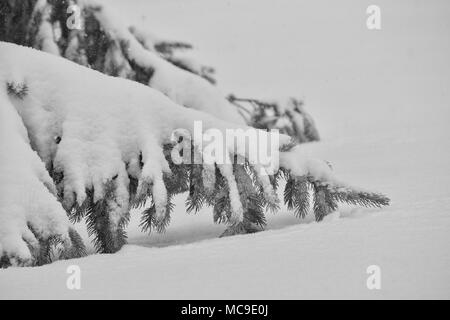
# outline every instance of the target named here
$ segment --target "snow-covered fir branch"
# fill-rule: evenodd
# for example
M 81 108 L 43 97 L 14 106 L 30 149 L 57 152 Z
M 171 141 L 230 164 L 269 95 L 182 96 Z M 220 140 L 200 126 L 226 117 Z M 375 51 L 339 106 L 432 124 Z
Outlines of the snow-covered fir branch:
M 224 121 L 209 114 L 179 105 L 160 92 L 136 82 L 107 76 L 53 55 L 7 43 L 0 43 L 0 71 L 2 118 L 5 123 L 3 137 L 18 137 L 11 140 L 2 141 L 6 148 L 12 143 L 21 144 L 23 151 L 17 155 L 15 149 L 7 153 L 0 174 L 10 181 L 4 194 L 13 194 L 0 204 L 0 215 L 6 222 L 0 226 L 0 242 L 2 246 L 3 265 L 16 264 L 36 264 L 39 256 L 32 249 L 40 240 L 51 241 L 57 237 L 64 246 L 64 251 L 77 256 L 82 252 L 63 209 L 73 221 L 79 221 L 86 217 L 90 234 L 94 236 L 96 247 L 100 252 L 116 252 L 126 241 L 125 227 L 129 220 L 130 208 L 142 206 L 147 199 L 152 203 L 143 213 L 142 224 L 144 231 L 155 229 L 161 233 L 170 222 L 171 198 L 176 194 L 189 191 L 188 209 L 200 208 L 204 204 L 214 206 L 214 220 L 230 225 L 224 235 L 255 231 L 265 225 L 264 211 L 266 207 L 276 210 L 278 204 L 273 183 L 247 147 L 245 139 L 225 145 L 225 158 L 242 160 L 236 164 L 225 163 L 216 155 L 209 165 L 190 163 L 179 166 L 174 164 L 170 147 L 174 145 L 174 132 L 178 132 L 176 143 L 190 132 L 190 139 L 186 141 L 193 153 L 211 129 L 225 134 L 229 130 L 251 131 L 269 139 L 275 134 L 234 122 Z M 344 185 L 336 178 L 326 162 L 308 157 L 299 145 L 295 147 L 290 136 L 276 134 L 280 146 L 279 159 L 280 168 L 291 177 L 308 177 L 315 185 L 339 188 L 333 199 L 366 205 L 365 201 L 386 206 L 387 200 L 370 198 L 350 188 L 342 189 Z M 39 193 L 36 201 L 18 201 L 20 195 Z M 194 132 L 198 120 L 203 124 L 203 135 L 198 140 Z M 330 206 L 314 211 L 325 216 L 336 207 Z M 297 194 L 285 199 L 289 206 Z M 28 170 L 13 171 L 17 165 Z M 323 203 L 316 199 L 315 205 Z M 64 253 L 60 257 L 70 257 Z

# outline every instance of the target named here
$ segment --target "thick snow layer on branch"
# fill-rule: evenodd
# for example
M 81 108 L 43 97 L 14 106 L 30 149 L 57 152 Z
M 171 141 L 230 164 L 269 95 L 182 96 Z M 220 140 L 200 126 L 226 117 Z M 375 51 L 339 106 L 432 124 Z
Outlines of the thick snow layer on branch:
M 27 87 L 23 97 L 19 98 L 11 94 L 13 103 L 22 117 L 31 139 L 31 143 L 47 166 L 54 165 L 56 170 L 65 171 L 65 196 L 70 198 L 74 192 L 79 203 L 83 201 L 86 188 L 94 188 L 97 192 L 95 199 L 102 198 L 102 185 L 117 175 L 126 182 L 126 164 L 135 163 L 141 152 L 143 157 L 144 165 L 140 178 L 153 180 L 158 176 L 158 172 L 165 172 L 169 170 L 161 151 L 162 144 L 170 142 L 171 135 L 176 129 L 183 128 L 193 133 L 194 121 L 202 121 L 203 130 L 218 129 L 225 134 L 226 129 L 256 130 L 242 125 L 223 121 L 210 115 L 181 107 L 157 91 L 137 83 L 123 79 L 110 77 L 77 65 L 64 59 L 34 50 L 2 42 L 0 46 L 1 69 L 3 81 L 11 85 Z M 330 170 L 324 166 L 311 166 L 311 160 L 303 154 L 296 151 L 281 154 L 283 163 L 297 174 L 308 172 L 318 178 L 331 175 Z M 227 147 L 231 153 L 236 146 L 237 153 L 251 159 L 251 155 L 245 141 L 241 141 L 237 146 L 231 145 Z M 280 145 L 287 143 L 291 138 L 280 134 Z M 258 131 L 263 135 L 270 136 L 270 132 Z
M 280 166 L 287 169 L 290 169 L 292 173 L 296 176 L 302 176 L 309 175 L 316 179 L 316 180 L 332 184 L 340 185 L 341 184 L 334 176 L 330 167 L 325 161 L 317 159 L 312 158 L 303 150 L 301 144 L 292 149 L 288 152 L 281 153 L 280 158 Z
M 0 184 L 0 256 L 9 256 L 11 264 L 30 263 L 33 257 L 30 249 L 38 245 L 39 240 L 46 239 L 54 235 L 59 235 L 67 239 L 68 228 L 69 224 L 65 212 L 57 201 L 54 195 L 56 191 L 54 185 L 37 154 L 31 149 L 26 130 L 19 116 L 6 95 L 5 90 L 0 90 Z M 3 86 L 5 85 L 2 72 L 0 78 Z
M 172 134 L 181 128 L 194 135 L 195 121 L 201 121 L 203 133 L 216 128 L 225 138 L 228 128 L 241 131 L 254 130 L 267 139 L 271 137 L 272 133 L 221 120 L 205 113 L 178 105 L 160 92 L 141 84 L 124 79 L 111 77 L 78 65 L 62 58 L 32 49 L 6 43 L 0 43 L 0 86 L 2 114 L 6 112 L 6 124 L 2 128 L 2 151 L 12 149 L 2 155 L 2 191 L 2 195 L 7 198 L 2 204 L 0 215 L 5 221 L 1 226 L 1 246 L 22 245 L 15 250 L 26 257 L 26 246 L 21 240 L 26 230 L 26 221 L 33 223 L 43 219 L 48 222 L 52 233 L 64 233 L 67 223 L 63 210 L 56 200 L 43 185 L 42 180 L 51 190 L 53 185 L 44 167 L 63 177 L 56 186 L 66 209 L 82 205 L 88 198 L 87 190 L 91 190 L 94 202 L 107 198 L 108 211 L 111 228 L 119 227 L 120 223 L 128 216 L 130 199 L 129 189 L 130 177 L 139 181 L 139 189 L 150 187 L 159 217 L 163 217 L 166 208 L 167 194 L 162 176 L 171 171 L 162 151 L 164 145 L 171 142 Z M 332 180 L 330 170 L 326 165 L 320 166 L 295 149 L 281 154 L 280 162 L 297 175 L 309 174 L 320 179 Z M 242 220 L 242 207 L 232 171 L 227 165 L 219 166 L 228 183 L 234 223 Z M 235 155 L 245 157 L 251 164 L 256 154 L 251 154 L 245 139 L 238 139 L 237 145 L 226 140 L 227 157 L 233 159 Z M 282 146 L 290 141 L 290 136 L 276 135 Z M 35 194 L 37 199 L 24 202 L 21 194 Z M 13 232 L 14 224 L 11 215 L 17 218 L 21 232 Z M 270 194 L 268 179 L 262 179 L 266 194 Z M 37 152 L 43 163 L 39 159 L 30 146 Z M 8 192 L 15 192 L 10 197 Z
M 135 35 L 131 33 L 128 26 L 122 23 L 119 15 L 102 1 L 96 0 L 85 1 L 85 5 L 89 6 L 100 7 L 101 9 L 95 11 L 95 15 L 104 29 L 108 31 L 109 37 L 126 45 L 126 52 L 127 58 L 143 68 L 153 69 L 154 71 L 149 83 L 150 86 L 162 92 L 175 102 L 183 106 L 212 114 L 217 117 L 224 120 L 240 124 L 245 124 L 244 120 L 235 107 L 229 103 L 219 89 L 201 77 L 177 67 L 160 56 L 155 51 L 151 51 L 151 37 L 146 38 L 147 42 L 142 44 L 137 40 Z M 141 38 L 145 36 L 141 34 L 138 34 Z
M 34 19 L 36 15 L 41 15 L 42 23 L 39 27 L 37 35 L 35 40 L 36 42 L 34 45 L 44 51 L 56 55 L 60 55 L 59 49 L 54 40 L 53 27 L 50 21 L 51 12 L 50 7 L 46 0 L 39 0 L 36 4 L 32 17 Z

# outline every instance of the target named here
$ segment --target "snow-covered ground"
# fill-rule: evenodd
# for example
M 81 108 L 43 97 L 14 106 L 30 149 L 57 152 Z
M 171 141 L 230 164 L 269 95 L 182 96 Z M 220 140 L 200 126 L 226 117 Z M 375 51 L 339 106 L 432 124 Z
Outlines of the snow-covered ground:
M 304 146 L 312 156 L 331 161 L 338 176 L 352 184 L 382 192 L 392 197 L 391 207 L 381 210 L 344 207 L 321 223 L 315 223 L 311 217 L 304 220 L 295 219 L 291 213 L 283 212 L 269 218 L 269 229 L 262 233 L 217 239 L 225 226 L 213 225 L 211 212 L 204 210 L 196 215 L 185 214 L 182 197 L 177 198 L 178 208 L 173 214 L 173 221 L 165 234 L 147 236 L 138 230 L 139 214 L 135 213 L 129 229 L 129 245 L 115 255 L 94 255 L 78 260 L 62 261 L 39 268 L 12 268 L 0 271 L 0 298 L 203 298 L 208 299 L 273 298 L 450 298 L 450 149 L 448 143 L 450 136 L 450 61 L 450 1 L 343 1 L 193 0 L 189 1 L 173 0 L 114 0 L 113 4 L 125 18 L 147 26 L 161 35 L 193 41 L 203 58 L 218 67 L 220 88 L 244 96 L 279 96 L 295 94 L 305 99 L 307 109 L 314 117 L 322 135 L 323 142 Z M 370 3 L 381 6 L 382 30 L 370 31 L 365 27 L 366 9 Z M 66 288 L 67 268 L 70 264 L 81 267 L 81 290 L 70 291 Z M 381 290 L 368 290 L 366 268 L 377 264 L 381 270 Z

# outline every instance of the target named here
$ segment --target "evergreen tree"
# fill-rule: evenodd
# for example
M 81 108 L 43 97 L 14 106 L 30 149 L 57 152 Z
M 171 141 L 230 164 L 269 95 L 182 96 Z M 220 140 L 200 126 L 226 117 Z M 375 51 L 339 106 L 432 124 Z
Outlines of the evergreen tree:
M 265 211 L 278 211 L 280 202 L 275 193 L 281 179 L 285 178 L 284 202 L 299 217 L 304 217 L 312 210 L 317 221 L 321 221 L 325 216 L 336 209 L 339 202 L 357 205 L 379 207 L 389 204 L 389 199 L 380 194 L 362 191 L 315 176 L 311 173 L 299 174 L 289 165 L 281 166 L 278 172 L 270 176 L 263 176 L 256 165 L 243 155 L 238 153 L 231 154 L 235 161 L 234 165 L 184 163 L 176 164 L 172 150 L 181 143 L 190 147 L 191 157 L 198 153 L 196 142 L 181 134 L 176 140 L 161 146 L 162 157 L 170 169 L 161 173 L 161 179 L 145 180 L 140 176 L 147 166 L 142 150 L 135 163 L 125 163 L 125 170 L 110 177 L 102 186 L 102 197 L 98 200 L 94 186 L 85 190 L 85 198 L 81 204 L 76 199 L 80 196 L 67 189 L 67 173 L 63 168 L 54 166 L 54 159 L 46 160 L 37 149 L 56 187 L 56 195 L 72 221 L 78 222 L 86 218 L 89 234 L 94 237 L 95 245 L 99 252 L 110 253 L 117 251 L 126 243 L 126 234 L 124 230 L 129 220 L 129 209 L 148 207 L 142 211 L 141 226 L 144 232 L 163 232 L 170 222 L 170 214 L 173 209 L 172 199 L 175 195 L 187 192 L 186 209 L 195 212 L 204 206 L 212 206 L 215 223 L 225 223 L 229 226 L 223 235 L 261 231 L 266 224 Z M 126 78 L 149 86 L 164 93 L 177 104 L 209 113 L 219 118 L 223 116 L 229 122 L 244 123 L 259 129 L 278 129 L 292 137 L 292 142 L 282 145 L 280 151 L 287 155 L 295 154 L 294 150 L 299 143 L 319 140 L 319 135 L 311 117 L 304 109 L 301 101 L 290 99 L 285 103 L 261 101 L 257 99 L 237 98 L 234 94 L 223 98 L 215 88 L 214 69 L 183 57 L 182 51 L 191 49 L 192 45 L 181 42 L 162 40 L 133 26 L 124 25 L 114 20 L 108 10 L 94 1 L 25 0 L 21 1 L 1 1 L 0 6 L 0 40 L 25 45 L 60 56 L 84 66 L 112 76 Z M 48 238 L 37 247 L 39 252 L 34 253 L 34 264 L 47 263 L 55 259 L 82 256 L 85 252 L 80 238 L 72 229 L 69 233 L 71 243 L 70 247 L 56 236 Z M 25 99 L 29 93 L 27 83 L 10 80 L 7 84 L 7 94 L 19 100 Z M 70 28 L 67 24 L 69 6 L 75 4 L 81 8 L 81 28 Z M 200 97 L 193 101 L 188 99 L 184 93 L 176 90 L 180 87 L 185 87 L 187 82 L 191 85 L 190 89 Z M 167 194 L 162 201 L 155 191 L 161 189 L 161 184 Z M 7 266 L 11 264 L 10 258 L 2 256 L 0 266 Z M 126 200 L 118 195 L 126 184 Z M 55 137 L 55 148 L 59 148 L 61 137 Z M 204 105 L 218 105 L 217 109 L 207 109 Z M 179 157 L 187 156 L 180 150 Z

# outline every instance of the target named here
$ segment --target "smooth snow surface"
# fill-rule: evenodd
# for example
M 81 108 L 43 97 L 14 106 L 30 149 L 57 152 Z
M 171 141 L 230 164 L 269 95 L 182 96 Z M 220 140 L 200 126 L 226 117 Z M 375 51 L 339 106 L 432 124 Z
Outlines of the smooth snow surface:
M 382 30 L 369 32 L 365 25 L 367 3 L 359 1 L 289 1 L 247 0 L 209 1 L 144 0 L 126 1 L 114 0 L 114 4 L 124 17 L 150 27 L 154 34 L 192 41 L 219 72 L 219 84 L 222 90 L 254 97 L 296 95 L 305 98 L 306 106 L 318 125 L 323 141 L 306 147 L 306 151 L 316 158 L 329 160 L 342 180 L 387 194 L 393 200 L 390 208 L 378 210 L 344 207 L 321 223 L 315 223 L 310 216 L 301 221 L 286 212 L 269 217 L 269 231 L 256 234 L 217 239 L 225 226 L 213 225 L 211 213 L 206 209 L 193 216 L 184 212 L 183 197 L 176 198 L 177 208 L 166 234 L 146 236 L 138 231 L 139 213 L 135 212 L 129 230 L 129 245 L 116 255 L 92 255 L 83 259 L 59 262 L 39 268 L 12 268 L 0 271 L 0 298 L 220 298 L 227 299 L 252 298 L 450 298 L 450 175 L 449 171 L 450 67 L 450 1 L 377 1 L 382 13 Z M 67 266 L 79 265 L 82 272 L 82 290 L 72 292 L 66 288 Z M 366 268 L 377 264 L 381 270 L 381 290 L 368 290 Z

